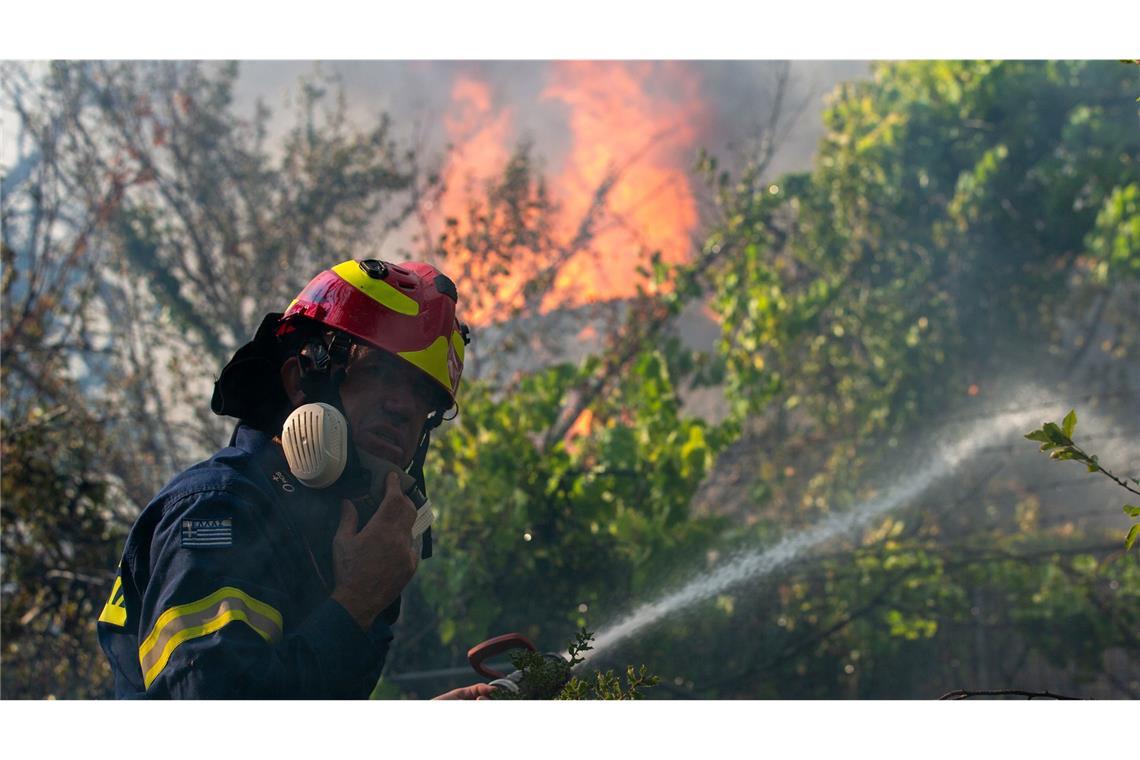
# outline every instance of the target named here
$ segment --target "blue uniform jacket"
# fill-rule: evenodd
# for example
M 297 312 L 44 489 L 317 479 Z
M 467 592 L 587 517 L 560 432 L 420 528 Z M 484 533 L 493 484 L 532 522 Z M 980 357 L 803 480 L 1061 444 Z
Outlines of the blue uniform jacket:
M 327 493 L 306 488 L 291 475 L 279 445 L 254 428 L 239 425 L 228 447 L 175 477 L 142 512 L 128 536 L 113 591 L 97 622 L 99 640 L 114 670 L 116 695 L 121 698 L 367 698 L 379 678 L 399 612 L 399 598 L 377 618 L 368 632 L 363 631 L 343 607 L 329 597 L 333 587 L 332 540 L 339 522 L 340 500 Z

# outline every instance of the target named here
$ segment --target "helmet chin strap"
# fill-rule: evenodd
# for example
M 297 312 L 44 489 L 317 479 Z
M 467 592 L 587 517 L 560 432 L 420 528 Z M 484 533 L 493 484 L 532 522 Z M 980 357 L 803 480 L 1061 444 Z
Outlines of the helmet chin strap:
M 415 480 L 419 489 L 425 498 L 428 496 L 424 472 L 424 466 L 428 449 L 430 445 L 430 439 L 431 431 L 442 423 L 442 413 L 437 412 L 428 418 L 425 423 L 420 442 L 409 466 L 408 472 Z M 433 547 L 431 529 L 429 525 L 422 538 L 422 544 L 421 559 L 426 559 L 432 556 Z
M 412 477 L 416 479 L 418 488 L 427 496 L 426 486 L 424 480 L 424 465 L 430 442 L 431 431 L 442 423 L 442 417 L 438 412 L 427 418 L 415 453 L 407 470 Z

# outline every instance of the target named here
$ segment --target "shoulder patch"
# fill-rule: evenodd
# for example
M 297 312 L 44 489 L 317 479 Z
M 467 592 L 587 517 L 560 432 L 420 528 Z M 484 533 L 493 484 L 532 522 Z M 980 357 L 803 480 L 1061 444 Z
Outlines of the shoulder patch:
M 127 617 L 121 574 L 115 578 L 111 594 L 100 615 L 98 621 L 125 628 Z
M 181 524 L 181 547 L 186 548 L 224 548 L 232 546 L 232 519 L 182 519 Z

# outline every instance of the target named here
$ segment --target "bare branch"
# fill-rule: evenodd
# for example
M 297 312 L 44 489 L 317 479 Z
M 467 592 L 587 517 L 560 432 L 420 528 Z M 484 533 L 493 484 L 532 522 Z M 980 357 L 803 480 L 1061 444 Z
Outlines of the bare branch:
M 1029 699 L 1080 700 L 1084 698 L 1061 695 L 1046 691 L 1034 692 L 1015 689 L 980 690 L 965 690 L 959 689 L 940 696 L 938 700 L 959 700 L 977 697 L 1012 696 L 1020 696 Z

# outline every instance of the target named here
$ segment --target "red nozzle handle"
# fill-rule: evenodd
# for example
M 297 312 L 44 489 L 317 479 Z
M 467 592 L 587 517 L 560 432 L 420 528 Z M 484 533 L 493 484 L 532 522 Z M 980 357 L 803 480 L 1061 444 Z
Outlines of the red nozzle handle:
M 483 661 L 512 649 L 522 648 L 531 651 L 537 651 L 536 646 L 524 636 L 518 633 L 508 633 L 487 640 L 469 649 L 467 656 L 470 664 L 477 673 L 491 679 L 505 678 L 504 674 L 483 665 Z

